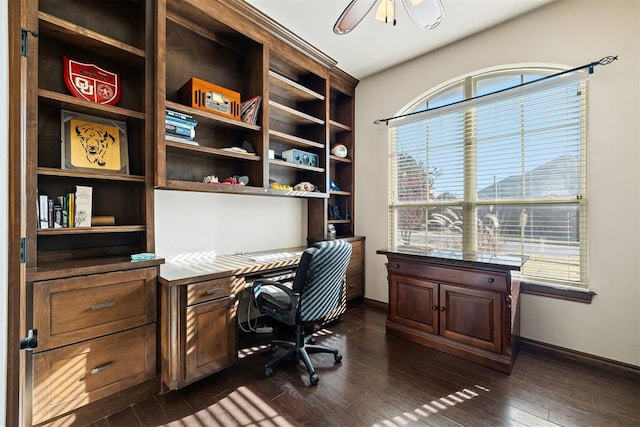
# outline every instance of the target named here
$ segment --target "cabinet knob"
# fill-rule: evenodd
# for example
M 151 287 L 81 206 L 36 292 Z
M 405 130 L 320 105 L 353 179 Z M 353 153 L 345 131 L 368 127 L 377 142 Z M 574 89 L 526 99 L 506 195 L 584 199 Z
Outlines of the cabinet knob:
M 397 269 L 401 267 L 400 266 L 399 264 L 393 264 L 393 267 Z
M 433 305 L 432 309 L 434 310 L 432 311 L 437 311 L 439 307 L 437 305 Z
M 446 309 L 446 307 L 442 306 L 438 308 L 441 310 L 439 311 L 444 312 Z
M 492 277 L 490 277 L 487 279 L 488 283 L 494 283 L 495 279 Z

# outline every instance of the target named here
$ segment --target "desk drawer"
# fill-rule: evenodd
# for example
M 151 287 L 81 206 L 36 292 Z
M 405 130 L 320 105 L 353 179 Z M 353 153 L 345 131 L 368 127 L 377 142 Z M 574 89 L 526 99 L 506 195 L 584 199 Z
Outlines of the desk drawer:
M 423 262 L 413 262 L 402 260 L 389 259 L 387 266 L 389 275 L 399 275 L 413 277 L 424 278 L 438 283 L 443 282 L 456 284 L 484 289 L 504 292 L 507 291 L 507 278 L 504 273 L 494 272 L 486 272 L 474 271 L 462 268 L 448 267 L 433 265 Z
M 34 383 L 33 406 L 33 423 L 37 424 L 51 418 L 78 408 L 86 404 L 117 393 L 156 376 L 156 329 L 153 324 L 112 335 L 33 355 L 33 379 Z
M 37 352 L 116 332 L 154 322 L 156 315 L 156 268 L 143 269 L 92 275 L 38 282 L 33 283 L 34 303 L 34 326 L 39 332 L 39 344 Z
M 211 280 L 192 284 L 187 286 L 187 305 L 189 306 L 204 302 L 226 297 L 228 297 L 231 293 L 231 285 L 233 281 L 233 278 L 223 278 L 221 279 Z

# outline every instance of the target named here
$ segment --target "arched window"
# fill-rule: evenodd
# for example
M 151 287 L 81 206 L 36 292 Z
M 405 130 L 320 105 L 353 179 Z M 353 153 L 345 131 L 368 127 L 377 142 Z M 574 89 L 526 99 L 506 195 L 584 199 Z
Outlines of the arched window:
M 419 251 L 439 249 L 488 253 L 525 255 L 529 258 L 522 271 L 525 281 L 556 284 L 588 288 L 587 255 L 587 231 L 586 114 L 587 82 L 584 76 L 567 75 L 519 86 L 563 70 L 545 68 L 518 68 L 487 72 L 465 77 L 423 95 L 401 113 L 406 117 L 389 121 L 389 246 Z

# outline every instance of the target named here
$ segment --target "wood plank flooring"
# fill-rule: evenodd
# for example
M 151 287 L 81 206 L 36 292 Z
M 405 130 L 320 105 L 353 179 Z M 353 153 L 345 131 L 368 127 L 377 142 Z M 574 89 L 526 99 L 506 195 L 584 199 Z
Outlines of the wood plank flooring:
M 408 426 L 640 426 L 640 384 L 637 380 L 550 356 L 520 351 L 511 376 L 385 334 L 386 313 L 375 307 L 361 305 L 348 311 L 341 321 L 320 334 L 316 341 L 341 349 L 343 363 L 334 365 L 332 355 L 320 354 L 311 356 L 321 381 L 314 387 L 309 386 L 308 374 L 301 363 L 277 367 L 274 377 L 264 378 L 263 365 L 270 355 L 255 342 L 248 346 L 238 364 L 181 390 L 158 395 L 131 406 L 96 423 L 91 427 L 190 426 L 365 426 L 373 427 Z M 268 337 L 258 336 L 265 344 Z

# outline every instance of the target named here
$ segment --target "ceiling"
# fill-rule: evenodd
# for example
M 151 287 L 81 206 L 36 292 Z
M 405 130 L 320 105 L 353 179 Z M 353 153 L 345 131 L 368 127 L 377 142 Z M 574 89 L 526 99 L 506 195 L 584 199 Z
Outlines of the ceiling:
M 338 62 L 339 68 L 359 79 L 363 78 L 466 37 L 555 0 L 441 0 L 445 10 L 443 22 L 433 30 L 421 30 L 410 20 L 401 4 L 401 0 L 396 1 L 396 15 L 397 25 L 385 24 L 374 19 L 375 9 L 371 11 L 353 31 L 345 35 L 337 35 L 332 32 L 333 24 L 351 0 L 245 0 Z

